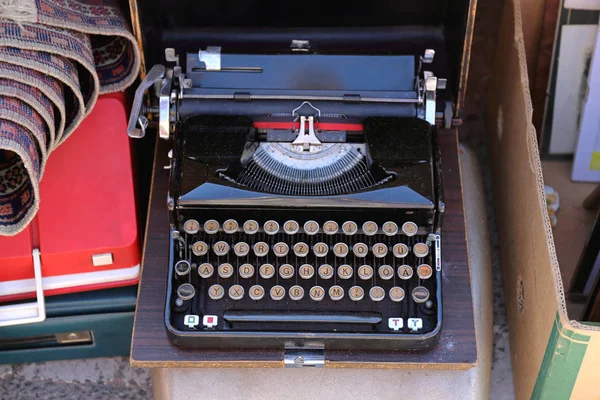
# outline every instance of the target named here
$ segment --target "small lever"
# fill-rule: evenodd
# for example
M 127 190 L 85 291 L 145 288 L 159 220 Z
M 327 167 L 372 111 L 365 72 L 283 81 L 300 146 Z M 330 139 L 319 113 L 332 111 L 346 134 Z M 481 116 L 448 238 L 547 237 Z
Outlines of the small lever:
M 136 138 L 141 138 L 145 136 L 145 131 L 148 125 L 148 120 L 143 111 L 144 107 L 144 98 L 145 92 L 153 86 L 157 82 L 164 78 L 166 69 L 163 65 L 154 65 L 136 90 L 129 120 L 127 131 L 129 137 Z

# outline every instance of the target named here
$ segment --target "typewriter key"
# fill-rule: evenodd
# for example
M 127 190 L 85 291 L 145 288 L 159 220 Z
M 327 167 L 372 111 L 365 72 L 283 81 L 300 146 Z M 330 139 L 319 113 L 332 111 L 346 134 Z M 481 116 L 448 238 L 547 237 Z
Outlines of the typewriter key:
M 350 265 L 344 264 L 345 265 L 341 265 L 338 269 L 338 276 L 342 279 L 349 279 L 352 277 L 353 273 L 353 269 Z
M 266 221 L 263 227 L 264 231 L 269 235 L 274 235 L 278 233 L 279 231 L 279 225 L 276 221 L 272 220 Z
M 194 234 L 198 232 L 200 227 L 199 222 L 193 219 L 190 219 L 185 222 L 183 227 L 184 231 L 188 234 Z
M 390 289 L 389 294 L 390 299 L 395 302 L 399 302 L 403 300 L 405 296 L 405 292 L 404 291 L 401 287 L 395 286 Z
M 184 283 L 178 287 L 177 292 L 178 297 L 184 300 L 188 300 L 192 299 L 195 295 L 195 289 L 192 285 L 188 283 Z
M 333 248 L 333 251 L 336 256 L 341 258 L 346 257 L 349 251 L 349 246 L 345 243 L 342 242 L 335 244 Z
M 349 291 L 349 296 L 351 300 L 356 301 L 362 300 L 364 296 L 364 291 L 362 287 L 358 286 L 353 286 Z
M 305 264 L 300 267 L 298 272 L 299 276 L 303 279 L 309 279 L 313 277 L 314 275 L 314 267 L 309 264 Z
M 356 243 L 353 247 L 353 252 L 356 257 L 364 257 L 367 255 L 368 251 L 368 247 L 366 244 L 359 242 L 360 243 Z
M 236 233 L 239 226 L 237 221 L 233 219 L 227 219 L 223 224 L 223 229 L 227 234 L 231 234 Z
M 230 249 L 229 243 L 223 241 L 219 241 L 214 244 L 213 249 L 214 253 L 218 256 L 226 256 Z
M 335 285 L 329 288 L 329 295 L 332 300 L 337 301 L 341 300 L 344 296 L 344 289 L 337 285 Z
M 342 226 L 342 230 L 345 234 L 349 236 L 354 235 L 358 231 L 358 227 L 356 223 L 352 221 L 346 221 Z
M 405 222 L 402 226 L 402 230 L 406 236 L 413 236 L 417 233 L 418 229 L 418 227 L 416 223 L 408 221 L 410 222 Z
M 314 244 L 313 251 L 316 257 L 325 257 L 327 254 L 329 250 L 328 244 L 321 242 Z
M 374 222 L 372 221 L 368 221 L 363 224 L 362 229 L 364 233 L 368 236 L 372 236 L 376 234 L 378 230 L 378 225 Z
M 429 298 L 429 292 L 427 288 L 420 286 L 418 286 L 414 288 L 412 292 L 412 296 L 413 300 L 417 303 L 425 303 Z
M 259 285 L 253 285 L 249 290 L 249 297 L 253 300 L 261 300 L 264 296 L 265 292 L 263 287 Z
M 234 269 L 232 265 L 228 263 L 222 263 L 218 268 L 218 273 L 220 277 L 226 279 L 226 278 L 230 278 L 233 274 L 234 273 Z
M 385 293 L 384 289 L 378 286 L 375 286 L 370 289 L 369 293 L 369 297 L 374 301 L 378 302 L 384 299 L 385 295 Z
M 299 226 L 298 222 L 293 220 L 288 220 L 290 221 L 285 222 L 284 226 L 284 230 L 288 235 L 292 235 L 297 233 L 299 230 Z
M 262 278 L 265 279 L 269 279 L 273 277 L 275 273 L 275 269 L 273 265 L 271 264 L 263 264 L 259 269 L 259 273 Z
M 192 252 L 197 256 L 203 256 L 207 254 L 208 250 L 208 245 L 203 241 L 196 241 L 192 246 Z
M 251 278 L 254 274 L 254 266 L 250 265 L 252 264 L 242 264 L 239 268 L 239 273 L 240 277 L 246 279 Z
M 318 272 L 321 279 L 329 279 L 333 277 L 334 271 L 333 267 L 328 264 L 324 264 L 319 267 Z
M 315 301 L 319 301 L 323 300 L 325 294 L 325 290 L 320 286 L 314 286 L 310 289 L 309 294 L 310 298 Z
M 245 233 L 249 235 L 252 235 L 258 232 L 259 227 L 258 223 L 254 220 L 249 220 L 244 223 L 243 228 Z
M 289 246 L 286 243 L 282 242 L 278 242 L 273 246 L 273 250 L 274 254 L 278 257 L 284 257 L 288 254 L 289 250 Z
M 339 228 L 337 222 L 333 221 L 327 221 L 323 226 L 323 228 L 324 232 L 328 235 L 334 235 L 338 232 Z
M 215 285 L 210 286 L 209 291 L 208 289 L 209 297 L 214 300 L 217 300 L 221 299 L 224 295 L 224 289 L 221 285 L 217 284 L 213 284 Z
M 398 269 L 398 275 L 400 279 L 406 280 L 410 279 L 413 275 L 413 268 L 408 265 L 401 265 Z
M 393 253 L 395 257 L 399 258 L 403 258 L 407 256 L 408 252 L 408 248 L 405 244 L 401 243 L 399 243 L 393 246 Z
M 389 236 L 393 236 L 397 234 L 398 230 L 398 227 L 396 223 L 390 221 L 386 221 L 383 225 L 382 229 L 385 235 Z
M 380 265 L 378 272 L 381 279 L 385 280 L 389 280 L 393 277 L 394 273 L 394 269 L 389 265 L 382 265 L 381 267 Z
M 299 242 L 294 245 L 294 252 L 297 257 L 305 257 L 308 255 L 309 249 L 308 245 L 303 242 Z
M 234 245 L 234 252 L 236 256 L 240 257 L 244 257 L 248 254 L 250 249 L 249 245 L 245 242 L 239 242 Z
M 208 263 L 202 263 L 198 268 L 198 273 L 200 277 L 206 279 L 210 278 L 213 274 L 214 272 L 214 268 L 212 264 Z
M 272 299 L 278 301 L 278 300 L 282 300 L 285 296 L 286 291 L 284 290 L 286 289 L 279 285 L 275 285 L 277 286 L 273 286 L 270 290 L 270 295 Z
M 263 242 L 258 242 L 256 243 L 255 243 L 253 248 L 254 252 L 257 257 L 263 257 L 267 255 L 269 251 L 269 247 L 267 243 Z
M 235 285 L 231 286 L 228 292 L 230 298 L 234 300 L 240 300 L 243 298 L 244 294 L 244 288 L 240 285 Z
M 360 279 L 365 280 L 372 278 L 373 274 L 373 269 L 371 266 L 367 265 L 362 265 L 358 270 L 358 275 Z
M 424 243 L 418 243 L 413 246 L 413 252 L 415 256 L 420 258 L 425 257 L 429 254 L 429 247 Z
M 302 299 L 304 295 L 304 290 L 301 286 L 297 285 L 293 285 L 289 290 L 289 295 L 292 300 L 297 301 Z
M 218 232 L 219 228 L 219 223 L 215 220 L 211 220 L 213 219 L 206 221 L 204 224 L 204 231 L 209 234 L 214 234 Z
M 432 275 L 432 268 L 430 265 L 426 264 L 421 264 L 417 269 L 417 273 L 420 279 L 429 279 Z
M 186 275 L 190 272 L 191 268 L 191 266 L 189 262 L 185 260 L 181 260 L 176 263 L 174 268 L 177 275 L 182 276 Z
M 289 264 L 284 264 L 280 266 L 279 271 L 280 277 L 284 279 L 289 279 L 293 277 L 294 273 L 294 267 Z
M 382 243 L 377 243 L 373 245 L 372 250 L 374 255 L 378 258 L 382 258 L 386 256 L 388 252 L 388 246 Z
M 304 230 L 306 234 L 311 235 L 316 235 L 318 232 L 319 228 L 319 224 L 315 221 L 309 220 L 311 221 L 307 221 L 304 225 Z

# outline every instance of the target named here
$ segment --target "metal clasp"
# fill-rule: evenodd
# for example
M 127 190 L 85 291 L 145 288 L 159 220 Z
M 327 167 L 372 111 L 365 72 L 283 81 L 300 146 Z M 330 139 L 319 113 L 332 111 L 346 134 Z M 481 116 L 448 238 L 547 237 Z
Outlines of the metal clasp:
M 324 367 L 325 362 L 324 347 L 286 347 L 284 350 L 284 368 L 317 367 L 319 368 Z
M 204 63 L 206 67 L 206 71 L 221 71 L 221 46 L 209 46 L 204 50 L 199 50 L 199 61 Z

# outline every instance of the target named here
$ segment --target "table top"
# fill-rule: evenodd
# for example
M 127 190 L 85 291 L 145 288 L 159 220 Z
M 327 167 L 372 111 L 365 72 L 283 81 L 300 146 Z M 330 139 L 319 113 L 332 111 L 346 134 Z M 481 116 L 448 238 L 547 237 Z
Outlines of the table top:
M 442 228 L 443 325 L 439 342 L 434 348 L 424 351 L 329 350 L 325 350 L 325 367 L 342 368 L 396 368 L 467 369 L 476 366 L 477 357 L 470 275 L 466 238 L 457 130 L 443 130 L 439 135 L 441 151 L 446 212 Z M 131 349 L 131 365 L 137 367 L 283 367 L 283 349 L 188 349 L 175 346 L 169 340 L 164 323 L 164 309 L 166 298 L 166 284 L 169 250 L 169 220 L 166 204 L 169 171 L 163 167 L 168 165 L 167 153 L 171 146 L 170 142 L 158 139 L 156 147 L 154 171 L 144 249 L 142 278 L 140 282 Z

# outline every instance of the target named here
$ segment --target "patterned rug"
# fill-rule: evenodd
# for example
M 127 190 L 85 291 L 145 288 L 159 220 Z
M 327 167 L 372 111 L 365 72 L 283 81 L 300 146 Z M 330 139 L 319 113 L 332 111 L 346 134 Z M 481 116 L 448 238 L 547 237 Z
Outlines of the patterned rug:
M 140 70 L 140 54 L 136 40 L 115 0 L 0 0 L 0 235 L 13 235 L 22 231 L 33 218 L 40 204 L 39 185 L 47 159 L 53 150 L 68 138 L 94 106 L 99 94 L 122 91 L 134 82 Z

